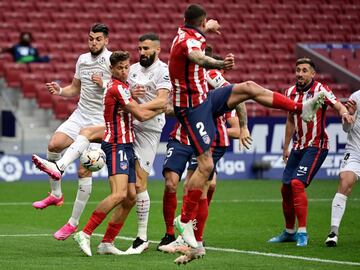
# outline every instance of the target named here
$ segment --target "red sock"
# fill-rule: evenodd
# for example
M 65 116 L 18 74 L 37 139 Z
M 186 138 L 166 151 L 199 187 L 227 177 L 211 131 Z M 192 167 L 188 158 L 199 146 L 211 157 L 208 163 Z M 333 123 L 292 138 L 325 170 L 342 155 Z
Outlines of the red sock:
M 93 231 L 99 226 L 106 217 L 107 214 L 103 212 L 100 212 L 94 211 L 91 216 L 84 228 L 83 231 L 84 232 L 89 235 L 92 235 Z
M 213 195 L 215 191 L 215 187 L 214 189 L 208 189 L 207 196 L 207 202 L 209 206 L 212 199 Z
M 283 184 L 281 188 L 281 192 L 283 200 L 282 202 L 283 212 L 285 218 L 286 228 L 289 229 L 294 229 L 295 227 L 295 210 L 294 206 L 292 190 L 291 185 L 287 185 Z
M 102 240 L 103 243 L 110 243 L 114 242 L 114 241 L 116 237 L 119 233 L 123 225 L 123 223 L 115 223 L 109 222 L 104 236 Z
M 184 196 L 182 211 L 181 218 L 181 222 L 187 223 L 188 222 L 194 219 L 197 213 L 197 207 L 200 200 L 202 194 L 202 190 L 198 189 L 193 189 L 195 190 L 188 190 L 188 194 Z
M 302 112 L 302 105 L 301 103 L 297 103 L 283 95 L 279 93 L 275 92 L 273 92 L 273 100 L 272 107 L 275 108 L 280 109 L 291 112 Z
M 197 241 L 202 241 L 203 234 L 206 222 L 208 215 L 208 203 L 207 199 L 202 199 L 199 201 L 198 208 L 196 219 L 197 223 L 196 224 L 196 229 L 194 229 L 194 231 L 195 237 Z
M 172 235 L 174 235 L 174 228 L 173 221 L 174 223 L 175 214 L 177 206 L 177 201 L 176 192 L 169 192 L 165 191 L 163 197 L 163 215 L 166 226 L 166 233 Z
M 294 206 L 296 215 L 298 222 L 298 227 L 306 227 L 307 219 L 307 211 L 308 203 L 304 185 L 300 180 L 296 179 L 295 179 L 291 181 L 291 184 L 293 192 Z

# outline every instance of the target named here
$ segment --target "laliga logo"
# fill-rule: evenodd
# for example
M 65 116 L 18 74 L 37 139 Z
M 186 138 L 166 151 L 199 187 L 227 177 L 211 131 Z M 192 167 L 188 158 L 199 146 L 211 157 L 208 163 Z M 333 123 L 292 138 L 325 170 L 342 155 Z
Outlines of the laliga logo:
M 18 158 L 11 156 L 3 156 L 0 160 L 0 178 L 4 179 L 7 182 L 11 182 L 19 180 L 21 178 L 23 170 L 23 167 Z

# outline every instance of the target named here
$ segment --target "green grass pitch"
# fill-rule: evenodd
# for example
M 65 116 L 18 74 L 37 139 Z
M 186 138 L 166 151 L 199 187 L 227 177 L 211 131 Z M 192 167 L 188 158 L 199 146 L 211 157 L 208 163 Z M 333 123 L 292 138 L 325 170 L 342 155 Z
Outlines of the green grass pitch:
M 331 202 L 337 186 L 337 181 L 314 181 L 307 191 L 309 200 L 308 231 L 310 239 L 308 247 L 298 248 L 294 243 L 272 244 L 267 243 L 268 239 L 281 232 L 284 226 L 281 207 L 280 182 L 267 180 L 247 180 L 245 181 L 219 181 L 209 215 L 204 237 L 208 248 L 206 256 L 185 266 L 177 266 L 173 262 L 177 255 L 164 254 L 156 251 L 156 243 L 151 243 L 149 250 L 142 255 L 124 256 L 101 256 L 96 254 L 96 248 L 101 239 L 98 235 L 91 238 L 93 257 L 85 257 L 72 239 L 60 242 L 52 238 L 52 234 L 68 220 L 77 188 L 77 181 L 64 181 L 63 188 L 66 202 L 63 207 L 50 207 L 44 210 L 36 210 L 31 207 L 31 202 L 43 198 L 49 188 L 48 182 L 32 182 L 0 183 L 0 269 L 141 269 L 178 269 L 182 267 L 188 269 L 262 269 L 266 270 L 277 269 L 360 269 L 360 213 L 359 209 L 360 189 L 355 186 L 352 196 L 348 199 L 347 208 L 340 231 L 340 238 L 338 248 L 326 248 L 324 242 L 329 230 Z M 163 181 L 150 181 L 149 192 L 152 200 L 148 234 L 150 240 L 159 242 L 165 231 L 162 215 L 162 201 Z M 82 228 L 98 202 L 109 193 L 108 181 L 94 181 L 93 193 L 81 219 L 80 228 Z M 134 237 L 136 233 L 136 224 L 135 211 L 133 210 L 120 234 L 121 237 Z M 125 250 L 131 244 L 131 240 L 120 238 L 116 240 L 116 247 Z M 104 234 L 106 222 L 95 231 L 96 234 Z M 182 196 L 180 191 L 178 197 L 179 202 Z

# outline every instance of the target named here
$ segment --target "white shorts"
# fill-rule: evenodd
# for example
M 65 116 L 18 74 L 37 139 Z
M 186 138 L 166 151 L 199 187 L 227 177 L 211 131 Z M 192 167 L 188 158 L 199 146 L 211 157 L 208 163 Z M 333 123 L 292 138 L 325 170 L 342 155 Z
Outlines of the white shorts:
M 100 124 L 104 125 L 104 120 L 103 116 L 99 116 L 87 115 L 82 114 L 79 109 L 76 109 L 66 121 L 64 122 L 57 128 L 56 132 L 60 132 L 64 133 L 74 140 L 75 140 L 77 136 L 78 136 L 81 129 L 87 126 L 89 126 L 100 125 Z
M 348 152 L 345 152 L 344 157 L 341 164 L 340 168 L 340 172 L 350 171 L 356 174 L 357 175 L 357 179 L 359 179 L 360 175 L 360 157 L 358 154 L 354 154 L 353 152 L 346 151 Z
M 150 174 L 153 164 L 159 143 L 160 142 L 161 132 L 147 131 L 141 131 L 135 128 L 135 140 L 133 144 L 134 150 L 136 156 L 139 161 L 140 167 Z

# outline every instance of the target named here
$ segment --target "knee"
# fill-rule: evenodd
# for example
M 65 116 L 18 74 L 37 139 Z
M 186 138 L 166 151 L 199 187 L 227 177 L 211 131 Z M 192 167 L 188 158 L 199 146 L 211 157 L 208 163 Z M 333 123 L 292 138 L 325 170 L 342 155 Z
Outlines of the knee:
M 295 179 L 291 181 L 291 187 L 293 192 L 302 192 L 305 190 L 305 186 L 304 183 L 297 179 Z
M 216 182 L 214 183 L 211 182 L 209 186 L 209 190 L 215 190 L 216 188 Z
M 209 162 L 199 162 L 198 165 L 198 169 L 201 174 L 207 177 L 206 179 L 208 179 L 208 178 L 212 172 L 214 168 L 214 165 L 212 160 L 207 161 Z
M 58 153 L 60 153 L 63 149 L 61 145 L 59 145 L 55 139 L 51 139 L 49 143 L 48 144 L 48 151 Z
M 88 170 L 81 166 L 80 166 L 78 170 L 78 177 L 81 178 L 91 177 L 92 175 L 92 173 Z
M 118 193 L 114 193 L 110 195 L 111 199 L 111 200 L 115 206 L 116 205 L 119 204 L 124 201 L 126 197 L 126 193 L 122 192 L 116 192 Z
M 165 179 L 165 191 L 168 192 L 175 192 L 177 191 L 177 187 L 178 181 L 174 181 L 173 179 Z

